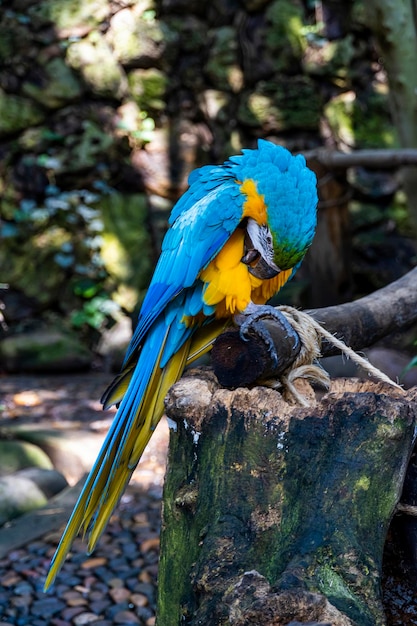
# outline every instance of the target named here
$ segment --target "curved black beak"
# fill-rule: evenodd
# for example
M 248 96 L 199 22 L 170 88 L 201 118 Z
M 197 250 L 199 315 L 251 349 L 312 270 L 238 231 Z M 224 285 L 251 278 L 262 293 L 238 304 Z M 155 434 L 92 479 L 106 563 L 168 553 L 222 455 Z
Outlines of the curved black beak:
M 248 271 L 254 276 L 260 279 L 270 279 L 279 274 L 281 270 L 272 260 L 273 250 L 271 249 L 270 259 L 265 258 L 260 251 L 255 248 L 248 231 L 245 234 L 245 253 L 240 261 L 248 266 Z
M 257 278 L 264 279 L 269 279 L 274 277 L 279 274 L 281 270 L 275 263 L 266 261 L 256 249 L 250 248 L 252 249 L 247 250 L 241 261 L 248 266 L 248 271 Z

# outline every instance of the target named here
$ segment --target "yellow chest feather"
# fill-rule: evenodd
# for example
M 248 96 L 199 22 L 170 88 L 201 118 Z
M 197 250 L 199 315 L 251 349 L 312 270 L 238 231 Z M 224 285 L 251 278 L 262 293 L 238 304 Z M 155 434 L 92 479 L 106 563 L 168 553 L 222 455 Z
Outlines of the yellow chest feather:
M 244 254 L 244 229 L 237 229 L 214 259 L 200 274 L 200 278 L 206 285 L 204 293 L 204 300 L 207 305 L 216 307 L 216 317 L 220 318 L 232 316 L 236 313 L 244 311 L 251 301 L 257 304 L 263 304 L 277 292 L 290 276 L 291 270 L 278 274 L 275 278 L 267 280 L 258 279 L 248 272 L 248 267 L 241 260 Z
M 232 235 L 217 255 L 201 273 L 200 278 L 206 285 L 203 298 L 206 304 L 216 308 L 216 317 L 221 318 L 228 317 L 244 310 L 251 301 L 257 304 L 263 304 L 279 291 L 291 275 L 292 269 L 282 272 L 272 279 L 266 280 L 259 279 L 249 273 L 248 268 L 241 260 L 244 255 L 244 241 L 245 233 L 242 228 L 238 228 Z M 267 209 L 263 195 L 259 194 L 254 180 L 248 179 L 240 183 L 240 190 L 246 197 L 243 207 L 242 218 L 249 217 L 255 220 L 259 224 L 267 224 Z

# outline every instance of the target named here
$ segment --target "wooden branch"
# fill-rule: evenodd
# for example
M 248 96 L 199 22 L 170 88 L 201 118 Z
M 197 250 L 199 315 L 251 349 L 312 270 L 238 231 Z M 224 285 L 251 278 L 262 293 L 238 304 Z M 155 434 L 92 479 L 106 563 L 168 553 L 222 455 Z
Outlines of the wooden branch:
M 369 346 L 387 335 L 407 328 L 417 321 L 417 267 L 399 280 L 367 296 L 356 301 L 340 305 L 308 311 L 308 313 L 328 331 L 344 341 L 349 346 L 357 351 Z M 217 339 L 212 350 L 212 365 L 220 383 L 224 386 L 233 388 L 242 385 L 252 384 L 258 380 L 280 375 L 291 366 L 297 354 L 293 349 L 293 340 L 288 341 L 286 332 L 269 319 L 263 323 L 270 330 L 276 350 L 280 357 L 279 365 L 274 368 L 267 344 L 259 335 L 253 332 L 247 341 L 242 340 L 237 329 L 231 329 Z M 325 340 L 322 346 L 322 356 L 328 356 L 336 354 L 340 351 Z
M 250 384 L 257 380 L 275 376 L 282 374 L 298 355 L 301 347 L 300 340 L 296 343 L 293 337 L 290 337 L 285 326 L 281 324 L 276 320 L 261 322 L 266 328 L 275 346 L 279 347 L 279 362 L 276 366 L 272 361 L 269 348 L 262 335 L 253 330 L 248 336 L 248 341 L 242 339 L 238 329 L 232 328 L 222 333 L 215 341 L 211 354 L 212 365 L 219 381 L 224 387 L 236 387 Z
M 277 391 L 261 387 L 231 391 L 220 388 L 212 371 L 199 369 L 179 382 L 170 391 L 166 404 L 167 414 L 178 426 L 171 433 L 169 459 L 164 491 L 163 523 L 159 577 L 158 626 L 221 624 L 225 626 L 280 626 L 292 622 L 317 622 L 334 626 L 379 626 L 385 623 L 381 605 L 380 579 L 383 545 L 390 520 L 399 499 L 408 459 L 412 450 L 417 412 L 417 389 L 404 393 L 373 382 L 336 381 L 330 392 L 316 406 L 306 409 L 288 405 Z
M 417 149 L 413 148 L 391 149 L 368 149 L 358 150 L 348 153 L 322 148 L 303 152 L 307 161 L 316 161 L 328 169 L 333 170 L 344 170 L 353 167 L 361 166 L 371 169 L 396 169 L 400 167 L 407 166 L 417 165 Z
M 355 350 L 359 350 L 369 346 L 387 335 L 406 329 L 417 322 L 417 266 L 401 278 L 363 298 L 346 304 L 308 311 L 309 313 L 331 333 L 335 334 Z M 329 356 L 339 352 L 327 344 L 324 348 L 323 354 Z

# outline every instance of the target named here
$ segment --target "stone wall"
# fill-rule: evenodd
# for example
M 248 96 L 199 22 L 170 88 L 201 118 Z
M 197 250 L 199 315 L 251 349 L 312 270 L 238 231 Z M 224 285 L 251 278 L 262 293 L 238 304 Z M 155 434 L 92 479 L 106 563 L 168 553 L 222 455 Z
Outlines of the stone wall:
M 138 0 L 115 2 L 108 0 L 17 0 L 2 9 L 0 27 L 0 235 L 2 239 L 0 258 L 4 326 L 8 333 L 63 325 L 93 348 L 108 322 L 132 311 L 146 286 L 173 201 L 186 187 L 187 174 L 198 164 L 222 161 L 225 157 L 255 143 L 257 137 L 273 138 L 298 152 L 324 144 L 348 148 L 392 145 L 394 141 L 386 105 L 386 84 L 372 49 L 359 2 L 350 3 L 342 15 L 319 25 L 311 3 L 294 0 Z

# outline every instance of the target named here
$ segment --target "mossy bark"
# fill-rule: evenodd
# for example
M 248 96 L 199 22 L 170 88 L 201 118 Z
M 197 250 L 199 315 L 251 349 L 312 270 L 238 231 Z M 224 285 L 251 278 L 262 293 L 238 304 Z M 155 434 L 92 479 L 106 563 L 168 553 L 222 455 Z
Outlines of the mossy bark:
M 400 495 L 404 474 L 412 447 L 417 413 L 415 391 L 404 394 L 381 384 L 346 381 L 338 384 L 318 403 L 307 409 L 289 405 L 277 391 L 261 387 L 231 391 L 220 388 L 211 371 L 199 371 L 174 386 L 167 399 L 167 414 L 178 425 L 171 435 L 169 461 L 165 487 L 159 586 L 158 626 L 191 625 L 284 625 L 292 620 L 328 622 L 335 626 L 354 624 L 362 626 L 384 624 L 379 587 L 383 547 L 389 523 Z

